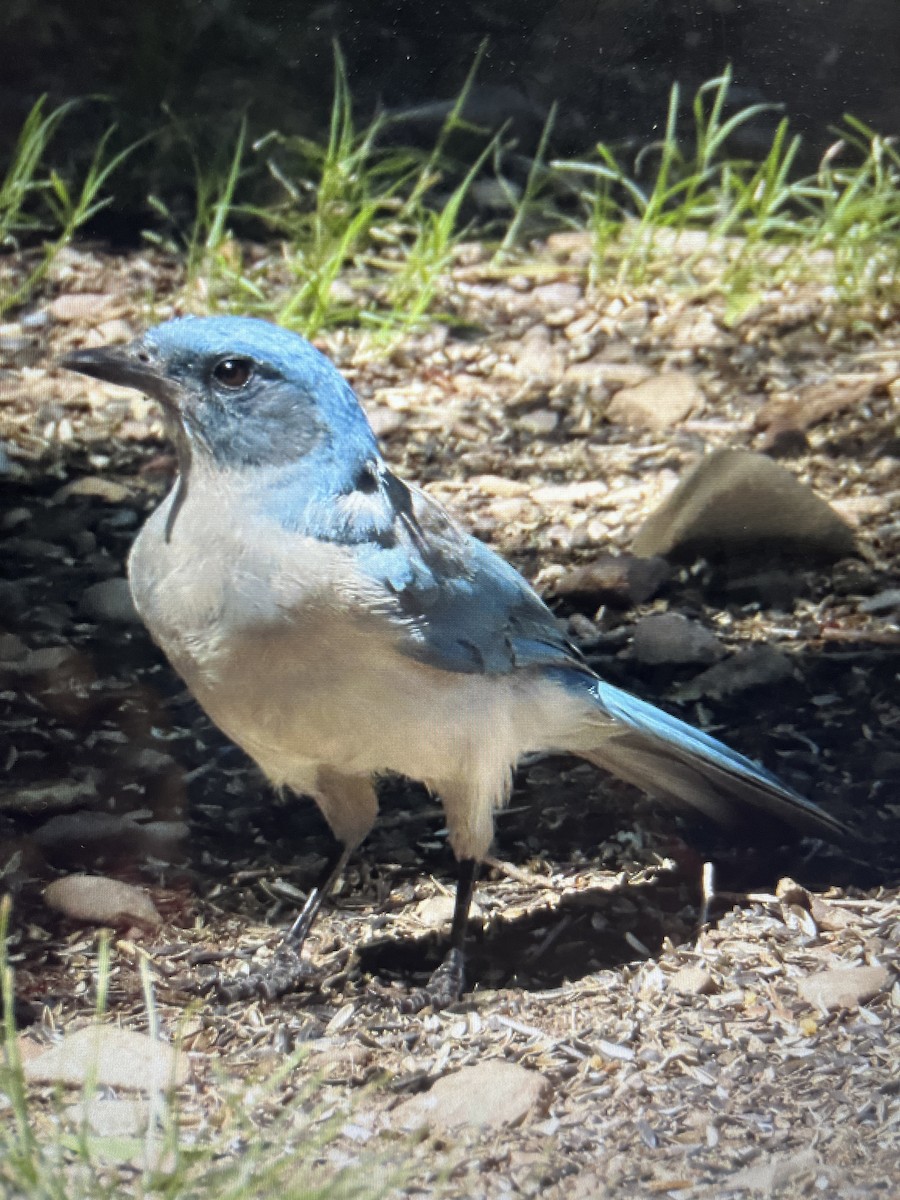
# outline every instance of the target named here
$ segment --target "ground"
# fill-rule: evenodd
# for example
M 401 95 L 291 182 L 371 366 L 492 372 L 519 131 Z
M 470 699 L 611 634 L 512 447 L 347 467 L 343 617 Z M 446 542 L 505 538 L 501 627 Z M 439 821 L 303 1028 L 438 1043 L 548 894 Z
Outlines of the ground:
M 131 1029 L 148 1029 L 147 978 L 156 997 L 152 1020 L 189 1053 L 191 1077 L 179 1091 L 187 1137 L 216 1128 L 224 1080 L 264 1079 L 297 1046 L 310 1052 L 259 1108 L 259 1129 L 313 1081 L 317 1115 L 345 1114 L 317 1157 L 334 1167 L 374 1154 L 401 1194 L 592 1196 L 894 1195 L 900 1140 L 897 982 L 900 597 L 892 593 L 900 541 L 900 434 L 897 415 L 900 325 L 891 309 L 846 310 L 837 296 L 812 286 L 774 288 L 732 320 L 720 295 L 586 286 L 576 238 L 539 247 L 525 269 L 494 271 L 477 246 L 462 248 L 440 301 L 453 318 L 385 346 L 352 329 L 320 338 L 357 390 L 396 470 L 422 484 L 525 573 L 552 602 L 601 674 L 706 727 L 763 762 L 854 827 L 859 844 L 774 846 L 709 830 L 570 760 L 525 763 L 479 890 L 467 997 L 451 1012 L 400 1015 L 394 1001 L 438 962 L 454 871 L 437 802 L 412 783 L 385 781 L 382 820 L 316 928 L 310 949 L 318 973 L 305 992 L 274 1002 L 222 1006 L 200 991 L 211 972 L 267 958 L 325 856 L 327 831 L 310 803 L 272 794 L 251 764 L 208 723 L 130 613 L 121 590 L 91 587 L 120 577 L 134 532 L 171 483 L 174 462 L 150 401 L 58 371 L 53 360 L 67 348 L 125 339 L 172 312 L 173 266 L 152 256 L 66 251 L 47 295 L 0 329 L 2 465 L 0 695 L 6 777 L 0 796 L 0 861 L 14 899 L 10 941 L 24 1058 L 91 1019 L 97 1007 L 97 927 L 50 910 L 41 889 L 72 870 L 112 877 L 145 887 L 163 920 L 117 923 L 106 1001 L 110 1017 Z M 647 602 L 608 604 L 564 585 L 573 568 L 628 550 L 637 528 L 701 452 L 721 445 L 773 451 L 854 527 L 858 554 L 827 564 L 685 565 Z M 517 1125 L 442 1129 L 439 1117 L 413 1141 L 409 1102 L 458 1069 L 495 1060 L 517 1063 L 540 1075 L 539 1097 Z M 780 652 L 755 678 L 704 685 L 703 665 L 639 662 L 631 638 L 639 617 L 673 610 L 709 628 L 727 652 L 765 643 Z M 612 394 L 665 371 L 686 374 L 700 390 L 688 416 L 663 428 L 639 430 L 603 417 Z M 830 992 L 819 976 L 832 968 L 853 969 Z

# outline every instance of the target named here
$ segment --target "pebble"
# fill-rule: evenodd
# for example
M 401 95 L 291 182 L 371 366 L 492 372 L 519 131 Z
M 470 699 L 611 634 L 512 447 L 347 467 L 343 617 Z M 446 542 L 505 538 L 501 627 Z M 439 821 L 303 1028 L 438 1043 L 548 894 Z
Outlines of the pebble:
M 545 332 L 544 336 L 533 336 L 525 339 L 517 353 L 513 372 L 516 378 L 529 382 L 540 383 L 551 386 L 561 378 L 565 370 L 565 358 L 562 352 L 551 344 L 549 337 Z
M 101 1136 L 114 1137 L 126 1137 L 145 1133 L 149 1125 L 151 1116 L 150 1107 L 146 1101 L 115 1098 L 94 1098 L 82 1100 L 66 1108 L 66 1115 L 80 1125 L 86 1124 L 92 1132 Z
M 144 1034 L 108 1025 L 90 1025 L 65 1037 L 53 1047 L 23 1064 L 24 1078 L 30 1082 L 84 1084 L 89 1078 L 98 1086 L 130 1088 L 145 1091 L 154 1091 L 185 1083 L 188 1077 L 188 1066 L 185 1056 L 177 1053 L 173 1046 Z
M 617 424 L 647 429 L 658 432 L 668 429 L 689 416 L 697 413 L 704 407 L 705 397 L 700 386 L 692 376 L 679 372 L 669 372 L 643 380 L 635 386 L 622 388 L 615 394 L 604 414 L 607 420 Z
M 44 898 L 49 907 L 72 919 L 110 926 L 136 925 L 149 930 L 159 926 L 163 920 L 147 892 L 130 884 L 103 876 L 79 874 L 66 876 L 51 883 L 44 889 Z
M 706 698 L 719 699 L 746 691 L 754 687 L 771 686 L 793 677 L 794 665 L 790 656 L 772 646 L 761 644 L 751 646 L 712 666 L 692 680 L 674 690 L 673 696 L 680 701 L 691 701 Z
M 854 545 L 853 531 L 813 490 L 782 466 L 763 455 L 736 449 L 720 449 L 703 457 L 663 503 L 641 526 L 631 547 L 637 555 L 657 554 L 678 559 L 690 559 L 702 556 L 720 560 L 731 559 L 744 566 L 748 553 L 789 555 L 821 560 L 833 560 L 852 553 Z
M 881 966 L 859 966 L 855 967 L 839 968 L 816 973 L 798 982 L 798 995 L 811 1006 L 830 1011 L 836 1009 L 855 1009 L 860 1005 L 889 990 L 893 982 L 893 974 L 888 968 Z
M 90 620 L 126 624 L 140 624 L 140 618 L 135 607 L 128 581 L 123 577 L 114 577 L 94 584 L 85 589 L 79 601 L 79 614 Z
M 878 615 L 893 612 L 900 609 L 900 588 L 891 588 L 880 592 L 873 596 L 863 599 L 859 605 L 860 612 L 872 615 Z
M 572 364 L 565 369 L 564 376 L 566 382 L 574 386 L 595 390 L 634 387 L 650 378 L 651 372 L 647 367 L 631 362 L 611 361 L 607 359 L 594 359 Z
M 577 285 L 572 283 L 558 282 L 544 285 L 533 288 L 530 294 L 532 305 L 547 313 L 575 308 L 582 302 L 582 289 Z M 573 319 L 574 313 L 566 319 Z
M 552 433 L 557 428 L 559 421 L 559 414 L 549 409 L 539 409 L 528 413 L 519 418 L 517 425 L 522 431 L 537 437 Z
M 552 1089 L 549 1080 L 536 1071 L 498 1059 L 490 1059 L 442 1077 L 425 1093 L 407 1100 L 394 1111 L 394 1119 L 400 1128 L 409 1130 L 423 1128 L 446 1131 L 466 1126 L 497 1130 L 505 1126 L 519 1125 L 533 1113 L 545 1113 Z
M 57 296 L 46 308 L 52 320 L 64 323 L 80 321 L 90 321 L 111 304 L 114 299 L 113 295 L 98 293 L 74 293 Z
M 608 604 L 618 608 L 626 608 L 643 603 L 653 597 L 667 581 L 670 575 L 670 568 L 664 559 L 657 557 L 639 558 L 628 554 L 618 555 L 602 555 L 590 562 L 568 570 L 552 584 L 552 593 L 557 596 L 590 601 L 593 605 Z
M 701 624 L 675 612 L 648 615 L 638 620 L 634 626 L 632 649 L 633 656 L 638 662 L 648 665 L 676 664 L 680 665 L 713 663 L 724 655 L 725 650 L 714 633 Z
M 96 799 L 96 788 L 92 781 L 76 781 L 65 780 L 47 784 L 36 784 L 0 793 L 0 810 L 37 816 L 50 811 L 68 810 Z M 39 840 L 35 834 L 35 841 Z
M 15 663 L 23 661 L 28 656 L 28 647 L 17 635 L 10 633 L 0 634 L 0 663 Z
M 717 984 L 711 974 L 701 967 L 693 966 L 685 966 L 674 973 L 668 980 L 668 989 L 679 994 L 696 996 L 714 994 L 718 989 Z
M 82 476 L 66 484 L 55 492 L 51 499 L 51 503 L 60 504 L 74 496 L 83 497 L 95 497 L 112 504 L 119 504 L 128 499 L 130 495 L 129 489 L 116 481 L 100 476 Z

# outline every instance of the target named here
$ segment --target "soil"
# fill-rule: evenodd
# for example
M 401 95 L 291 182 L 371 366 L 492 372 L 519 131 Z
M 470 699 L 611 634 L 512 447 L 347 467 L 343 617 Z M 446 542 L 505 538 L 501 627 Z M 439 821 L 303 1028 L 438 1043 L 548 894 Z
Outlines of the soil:
M 47 295 L 1 328 L 0 715 L 6 773 L 0 797 L 0 860 L 13 900 L 11 944 L 22 1038 L 41 1045 L 91 1019 L 96 1005 L 97 929 L 48 910 L 41 889 L 66 871 L 109 875 L 146 888 L 164 919 L 160 928 L 119 927 L 113 944 L 108 1013 L 131 1029 L 148 1028 L 139 964 L 149 962 L 160 1028 L 190 1052 L 192 1075 L 179 1104 L 198 1129 L 213 1121 L 217 1073 L 256 1079 L 301 1044 L 310 1052 L 291 1080 L 318 1074 L 317 1100 L 353 1116 L 320 1153 L 335 1168 L 372 1150 L 407 1167 L 402 1194 L 592 1196 L 895 1195 L 900 1143 L 897 983 L 868 1000 L 818 1007 L 800 996 L 799 983 L 833 967 L 898 966 L 900 597 L 891 598 L 900 546 L 900 323 L 890 308 L 851 309 L 812 284 L 774 288 L 731 324 L 721 296 L 585 286 L 572 243 L 537 247 L 527 272 L 494 272 L 477 247 L 462 248 L 440 300 L 452 317 L 385 348 L 357 329 L 317 338 L 354 384 L 397 472 L 422 484 L 537 584 L 604 677 L 668 708 L 763 762 L 854 828 L 860 845 L 792 844 L 714 830 L 570 759 L 523 764 L 477 895 L 466 998 L 451 1011 L 401 1016 L 394 1002 L 439 962 L 455 875 L 437 800 L 403 779 L 382 783 L 383 817 L 313 932 L 309 988 L 278 1001 L 225 1006 L 198 995 L 214 970 L 239 971 L 268 958 L 326 857 L 328 830 L 309 801 L 273 795 L 252 764 L 209 723 L 129 612 L 97 611 L 84 598 L 87 588 L 121 576 L 133 534 L 172 483 L 174 460 L 150 401 L 60 372 L 53 362 L 67 348 L 124 339 L 179 309 L 177 272 L 166 260 L 87 247 L 63 255 Z M 638 527 L 701 452 L 721 445 L 770 450 L 854 526 L 859 553 L 834 563 L 677 564 L 659 594 L 641 604 L 556 596 L 567 570 L 628 549 Z M 514 1128 L 433 1129 L 414 1144 L 398 1136 L 398 1105 L 460 1067 L 497 1058 L 539 1071 L 551 1086 L 544 1104 Z M 639 663 L 630 648 L 638 618 L 672 610 L 712 629 L 727 652 L 766 643 L 788 658 L 788 672 L 685 700 L 705 666 Z M 689 372 L 705 395 L 703 409 L 665 430 L 639 430 L 603 420 L 609 397 L 643 372 Z M 99 835 L 93 812 L 117 818 Z

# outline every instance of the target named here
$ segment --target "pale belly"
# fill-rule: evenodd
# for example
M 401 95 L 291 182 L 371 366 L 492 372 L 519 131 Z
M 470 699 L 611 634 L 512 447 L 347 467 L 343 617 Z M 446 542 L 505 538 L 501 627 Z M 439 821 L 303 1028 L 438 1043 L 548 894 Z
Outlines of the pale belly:
M 186 508 L 179 516 L 170 543 L 164 541 L 165 506 L 154 514 L 135 543 L 129 567 L 136 604 L 152 635 L 213 721 L 258 763 L 273 783 L 308 791 L 319 763 L 353 776 L 395 771 L 445 789 L 450 784 L 503 794 L 511 767 L 524 752 L 560 746 L 575 717 L 564 692 L 528 672 L 489 676 L 444 671 L 421 664 L 399 649 L 400 636 L 384 612 L 386 597 L 368 595 L 348 582 L 353 572 L 341 569 L 340 552 L 308 539 L 285 537 L 282 557 L 235 538 L 226 512 L 197 530 L 198 515 Z

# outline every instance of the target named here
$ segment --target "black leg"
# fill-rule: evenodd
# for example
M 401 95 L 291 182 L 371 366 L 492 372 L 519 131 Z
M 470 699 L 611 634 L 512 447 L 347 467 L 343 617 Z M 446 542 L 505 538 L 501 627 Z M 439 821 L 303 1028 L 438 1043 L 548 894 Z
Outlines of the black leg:
M 303 944 L 323 903 L 345 868 L 351 852 L 350 848 L 341 843 L 336 843 L 319 878 L 310 890 L 303 907 L 279 946 L 269 967 L 244 977 L 217 979 L 214 985 L 218 998 L 227 1004 L 257 998 L 272 1000 L 295 990 L 312 973 L 309 965 L 301 956 Z
M 450 936 L 450 947 L 441 965 L 434 971 L 425 987 L 412 992 L 400 1001 L 401 1012 L 412 1013 L 417 1012 L 428 1006 L 436 1009 L 443 1008 L 459 1000 L 465 988 L 465 963 L 464 948 L 470 910 L 477 874 L 478 864 L 474 859 L 460 860 L 454 913 Z

